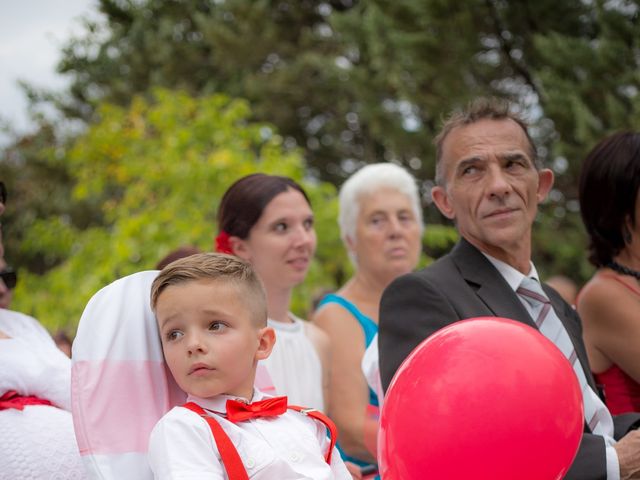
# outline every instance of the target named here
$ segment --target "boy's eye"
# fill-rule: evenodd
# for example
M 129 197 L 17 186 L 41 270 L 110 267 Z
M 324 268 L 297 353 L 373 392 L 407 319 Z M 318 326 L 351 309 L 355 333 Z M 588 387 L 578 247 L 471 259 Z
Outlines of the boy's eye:
M 183 335 L 184 334 L 180 331 L 176 330 L 171 330 L 166 336 L 167 340 L 172 341 L 176 340 L 182 337 Z
M 209 326 L 209 330 L 218 332 L 223 330 L 227 327 L 224 323 L 216 321 L 214 322 L 212 322 Z

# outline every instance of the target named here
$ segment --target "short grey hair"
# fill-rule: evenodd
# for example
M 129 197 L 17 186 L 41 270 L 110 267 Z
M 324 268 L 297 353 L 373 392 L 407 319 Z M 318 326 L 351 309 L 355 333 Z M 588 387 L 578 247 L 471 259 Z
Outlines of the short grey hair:
M 463 109 L 454 111 L 446 118 L 440 131 L 434 139 L 434 143 L 436 147 L 436 165 L 435 180 L 437 185 L 444 186 L 446 182 L 442 159 L 444 142 L 447 137 L 454 129 L 472 124 L 485 119 L 496 120 L 506 120 L 510 119 L 520 126 L 525 134 L 529 145 L 531 159 L 536 167 L 539 168 L 536 147 L 528 131 L 529 126 L 525 119 L 518 114 L 512 111 L 511 104 L 506 100 L 493 97 L 480 97 L 473 100 Z
M 387 162 L 366 165 L 350 176 L 340 188 L 339 199 L 339 209 L 338 222 L 342 240 L 347 246 L 347 236 L 356 242 L 355 231 L 360 208 L 360 202 L 363 195 L 370 194 L 381 188 L 389 188 L 404 194 L 410 199 L 413 211 L 422 232 L 423 226 L 422 211 L 419 192 L 414 177 L 404 168 L 392 163 Z

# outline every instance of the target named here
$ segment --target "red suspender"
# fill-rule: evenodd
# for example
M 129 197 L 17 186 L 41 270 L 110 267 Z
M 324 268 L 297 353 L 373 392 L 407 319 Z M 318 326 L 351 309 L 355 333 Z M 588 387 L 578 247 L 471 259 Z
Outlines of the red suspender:
M 228 436 L 217 421 L 206 413 L 201 407 L 193 402 L 189 402 L 181 406 L 190 410 L 204 418 L 209 425 L 220 455 L 229 480 L 250 480 L 240 457 L 235 447 Z M 328 417 L 318 410 L 291 405 L 288 408 L 308 416 L 324 424 L 329 431 L 330 435 L 330 445 L 325 457 L 327 464 L 330 464 L 332 455 L 337 439 L 337 429 L 333 421 Z
M 192 402 L 188 402 L 182 406 L 199 415 L 205 419 L 209 425 L 222 460 L 223 465 L 227 473 L 229 480 L 250 480 L 240 457 L 235 447 L 228 436 L 217 421 L 206 413 L 200 406 Z
M 332 455 L 338 436 L 337 428 L 333 421 L 327 416 L 321 412 L 315 409 L 301 407 L 299 406 L 289 405 L 288 408 L 302 413 L 324 424 L 329 431 L 330 437 L 330 445 L 328 451 L 325 456 L 326 463 L 330 465 Z

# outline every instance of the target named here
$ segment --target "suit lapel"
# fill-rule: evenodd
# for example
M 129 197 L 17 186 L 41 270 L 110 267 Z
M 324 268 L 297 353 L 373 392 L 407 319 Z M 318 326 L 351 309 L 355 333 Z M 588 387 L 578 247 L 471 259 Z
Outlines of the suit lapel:
M 475 290 L 478 297 L 495 316 L 516 320 L 537 329 L 533 320 L 517 296 L 497 270 L 479 250 L 464 239 L 461 239 L 451 253 L 452 259 L 465 281 Z M 565 305 L 557 300 L 556 295 L 550 295 L 547 288 L 543 285 L 546 292 L 558 317 L 561 321 L 569 335 L 590 385 L 595 388 L 595 384 L 591 375 L 585 351 L 580 334 L 573 322 L 568 320 L 565 310 Z
M 505 280 L 491 263 L 479 250 L 462 238 L 451 253 L 453 260 L 462 276 L 475 291 L 480 300 L 484 303 L 495 316 L 516 320 L 535 328 L 535 324 L 525 308 Z

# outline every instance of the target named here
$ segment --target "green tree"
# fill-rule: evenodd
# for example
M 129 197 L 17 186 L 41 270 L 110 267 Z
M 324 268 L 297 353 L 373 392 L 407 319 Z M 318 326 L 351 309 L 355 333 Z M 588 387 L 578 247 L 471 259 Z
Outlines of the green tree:
M 151 101 L 136 97 L 128 109 L 108 104 L 101 105 L 97 111 L 98 121 L 72 145 L 66 158 L 74 180 L 73 201 L 99 205 L 103 222 L 81 230 L 58 216 L 35 220 L 23 241 L 30 248 L 40 251 L 54 250 L 66 259 L 42 276 L 20 270 L 21 279 L 13 308 L 33 315 L 50 328 L 75 326 L 88 299 L 101 287 L 122 276 L 145 269 L 152 269 L 156 262 L 169 251 L 182 244 L 193 244 L 210 251 L 216 230 L 215 215 L 221 195 L 233 181 L 242 176 L 257 171 L 287 175 L 299 180 L 304 178 L 303 162 L 298 150 L 285 148 L 282 140 L 269 125 L 249 122 L 250 112 L 247 102 L 217 95 L 197 99 L 183 93 L 155 89 Z M 331 287 L 348 263 L 335 226 L 336 211 L 335 188 L 329 184 L 315 181 L 305 183 L 315 208 L 318 235 L 323 239 L 308 280 L 296 293 L 294 311 L 305 315 L 316 287 Z
M 285 0 L 173 0 L 143 1 L 100 0 L 101 21 L 86 24 L 86 31 L 66 46 L 58 69 L 72 78 L 72 88 L 58 95 L 30 90 L 33 99 L 53 100 L 65 116 L 93 123 L 100 100 L 126 107 L 136 95 L 149 95 L 152 87 L 178 88 L 195 95 L 219 92 L 250 101 L 253 121 L 273 123 L 287 147 L 299 146 L 312 176 L 337 185 L 362 162 L 386 160 L 406 164 L 421 180 L 427 208 L 434 170 L 433 134 L 437 131 L 442 114 L 478 95 L 495 95 L 516 100 L 534 122 L 533 131 L 542 161 L 556 171 L 556 187 L 542 213 L 539 228 L 542 238 L 555 238 L 554 242 L 542 241 L 538 252 L 543 272 L 564 271 L 583 279 L 590 272 L 584 263 L 583 234 L 577 217 L 576 180 L 582 158 L 596 141 L 609 132 L 638 125 L 640 46 L 639 10 L 638 1 L 572 0 L 521 2 L 498 0 L 371 0 L 363 3 L 352 0 L 301 1 Z M 442 221 L 433 207 L 425 209 L 428 222 Z M 571 256 L 558 247 L 569 243 Z M 74 214 L 69 217 L 80 223 L 83 215 Z M 60 181 L 69 177 L 63 166 Z

